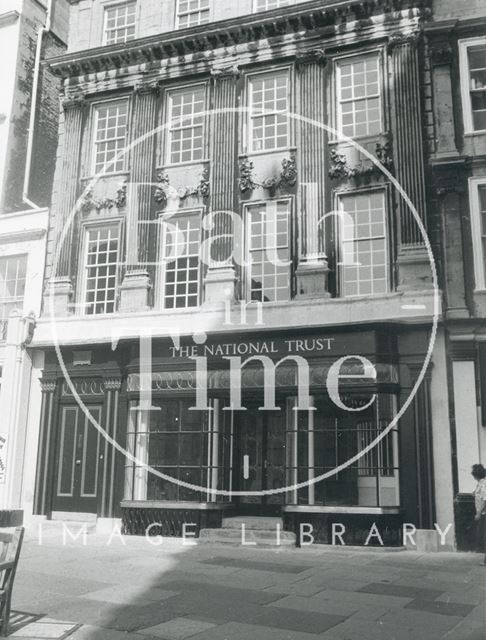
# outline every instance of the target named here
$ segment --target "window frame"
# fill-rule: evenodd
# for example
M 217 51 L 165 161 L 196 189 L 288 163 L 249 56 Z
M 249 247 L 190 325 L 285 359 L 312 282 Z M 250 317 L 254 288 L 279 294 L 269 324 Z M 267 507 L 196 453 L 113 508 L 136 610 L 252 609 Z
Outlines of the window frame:
M 26 252 L 20 252 L 0 254 L 0 261 L 5 260 L 18 260 L 22 258 L 25 259 L 25 267 L 24 290 L 22 297 L 21 304 L 18 305 L 21 313 L 24 314 L 24 308 L 27 288 L 29 267 L 29 252 L 25 251 Z M 0 314 L 0 343 L 4 342 L 7 336 L 6 334 L 8 327 L 8 317 L 3 317 Z M 20 301 L 20 296 L 15 296 L 15 299 L 12 298 L 9 302 L 4 298 L 0 296 L 0 305 L 2 306 L 11 303 L 16 303 Z M 16 289 L 17 287 L 18 280 L 16 280 Z
M 358 60 L 375 56 L 378 61 L 379 94 L 380 126 L 380 131 L 376 133 L 359 135 L 352 138 L 354 140 L 376 138 L 384 135 L 387 125 L 386 119 L 385 86 L 384 76 L 385 70 L 385 60 L 382 48 L 372 48 L 357 52 L 352 52 L 345 55 L 336 56 L 333 60 L 331 90 L 331 100 L 332 122 L 333 130 L 329 135 L 331 143 L 348 143 L 339 134 L 343 128 L 340 126 L 342 115 L 340 98 L 339 67 L 342 62 L 354 58 Z
M 96 155 L 97 143 L 96 138 L 97 134 L 98 112 L 98 108 L 114 103 L 125 103 L 127 107 L 127 118 L 125 144 L 126 150 L 129 146 L 130 138 L 131 106 L 131 101 L 128 95 L 123 95 L 103 100 L 92 102 L 90 110 L 90 128 L 89 143 L 90 145 L 88 157 L 88 176 L 95 176 L 99 174 L 103 176 L 118 175 L 127 171 L 128 163 L 128 150 L 123 154 L 123 167 L 115 169 L 97 171 L 96 166 Z
M 268 8 L 262 9 L 258 8 L 258 1 L 260 0 L 253 0 L 253 13 L 261 13 L 267 11 L 271 11 L 279 8 L 283 8 L 294 5 L 296 2 L 296 0 L 290 0 L 288 4 L 282 6 L 278 6 L 273 8 Z
M 352 190 L 340 190 L 335 192 L 335 211 L 340 211 L 341 201 L 349 197 L 370 196 L 375 193 L 382 194 L 384 207 L 385 238 L 385 266 L 386 282 L 387 288 L 385 292 L 375 293 L 365 293 L 353 295 L 343 295 L 343 265 L 339 264 L 342 252 L 341 228 L 339 218 L 334 220 L 333 231 L 333 243 L 335 247 L 336 291 L 336 297 L 340 299 L 349 299 L 349 300 L 388 295 L 393 292 L 394 280 L 392 274 L 392 257 L 393 253 L 391 247 L 393 229 L 391 225 L 390 214 L 389 189 L 385 186 L 378 185 L 367 188 Z
M 86 317 L 91 317 L 110 316 L 118 312 L 118 307 L 119 289 L 121 282 L 121 260 L 123 253 L 124 227 L 124 220 L 120 217 L 113 217 L 94 222 L 88 221 L 82 224 L 81 231 L 82 243 L 81 241 L 79 267 L 77 280 L 78 286 L 79 296 L 77 296 L 77 314 Z M 112 227 L 118 227 L 119 236 L 117 254 L 117 267 L 115 279 L 115 287 L 114 310 L 111 312 L 97 313 L 86 313 L 87 303 L 86 299 L 87 291 L 87 269 L 88 235 L 89 231 L 99 227 L 103 228 Z
M 102 46 L 109 46 L 117 44 L 122 44 L 136 39 L 138 35 L 138 19 L 137 21 L 138 0 L 121 0 L 118 2 L 109 2 L 103 5 L 103 16 L 102 39 Z M 115 9 L 124 5 L 128 8 L 129 5 L 134 5 L 135 9 L 134 16 L 135 16 L 134 27 L 134 36 L 128 40 L 126 39 L 115 42 L 107 43 L 107 27 L 108 13 L 110 9 Z
M 242 133 L 243 149 L 241 150 L 243 154 L 247 154 L 252 156 L 269 154 L 287 152 L 293 148 L 293 121 L 289 114 L 293 111 L 293 98 L 292 89 L 294 85 L 293 68 L 291 65 L 278 66 L 271 67 L 252 72 L 246 74 L 245 79 L 245 98 L 244 102 L 246 109 L 246 117 L 242 118 L 244 128 Z M 259 76 L 271 76 L 286 73 L 288 83 L 287 88 L 287 104 L 288 108 L 287 123 L 287 145 L 282 147 L 276 147 L 272 149 L 267 149 L 257 150 L 253 149 L 252 101 L 252 91 L 251 87 L 252 79 Z
M 163 160 L 163 167 L 176 167 L 188 165 L 196 165 L 206 163 L 208 152 L 207 148 L 208 116 L 208 86 L 206 82 L 197 82 L 180 85 L 176 85 L 172 87 L 168 87 L 164 96 L 164 106 L 165 120 L 168 124 L 166 129 L 165 142 L 162 156 Z M 192 159 L 187 161 L 173 162 L 171 158 L 172 150 L 172 128 L 171 124 L 172 118 L 172 96 L 176 93 L 182 93 L 198 87 L 202 88 L 204 93 L 204 106 L 202 118 L 202 150 L 201 159 Z M 193 153 L 193 149 L 191 149 L 191 154 Z
M 470 83 L 470 78 L 468 54 L 468 49 L 477 45 L 482 45 L 486 46 L 486 37 L 482 36 L 458 40 L 459 52 L 459 64 L 462 108 L 463 114 L 463 119 L 464 133 L 467 135 L 486 133 L 486 128 L 482 129 L 474 129 L 474 123 L 471 96 Z
M 159 249 L 157 284 L 155 300 L 157 308 L 175 313 L 182 312 L 193 312 L 201 307 L 203 296 L 203 265 L 201 253 L 202 242 L 203 236 L 202 231 L 202 219 L 204 212 L 204 207 L 194 207 L 196 208 L 180 209 L 175 212 L 168 212 L 162 213 L 159 217 L 160 224 L 159 241 Z M 171 223 L 178 218 L 184 217 L 191 217 L 198 218 L 199 222 L 199 245 L 200 249 L 198 255 L 198 287 L 197 296 L 198 304 L 194 306 L 174 307 L 170 307 L 166 306 L 166 298 L 165 289 L 166 283 L 167 265 L 164 254 L 165 250 L 165 242 L 166 232 L 163 225 L 164 222 Z
M 194 28 L 201 25 L 210 23 L 212 21 L 213 13 L 213 5 L 212 0 L 208 0 L 208 7 L 203 9 L 199 8 L 194 11 L 180 12 L 180 6 L 181 0 L 176 0 L 175 5 L 175 11 L 174 26 L 175 30 L 187 29 Z M 185 16 L 188 15 L 200 13 L 208 9 L 208 22 L 199 22 L 196 24 L 185 26 L 180 26 L 180 20 L 181 14 Z M 200 2 L 202 1 L 198 0 Z
M 469 192 L 471 216 L 471 230 L 473 250 L 473 256 L 475 283 L 474 292 L 482 292 L 486 291 L 486 253 L 483 248 L 482 240 L 483 236 L 482 229 L 480 198 L 480 189 L 483 185 L 486 190 L 486 176 L 484 177 L 473 177 L 469 178 Z
M 265 301 L 261 300 L 261 305 L 280 304 L 285 304 L 291 302 L 294 296 L 294 267 L 295 249 L 293 241 L 294 239 L 294 198 L 290 195 L 281 197 L 263 200 L 254 200 L 246 202 L 243 206 L 244 239 L 243 246 L 243 265 L 241 282 L 242 286 L 242 298 L 245 303 L 260 302 L 260 301 L 252 300 L 251 295 L 250 251 L 251 233 L 251 226 L 249 223 L 249 210 L 254 207 L 266 206 L 270 203 L 286 202 L 288 204 L 289 218 L 288 234 L 289 270 L 289 288 L 287 300 Z

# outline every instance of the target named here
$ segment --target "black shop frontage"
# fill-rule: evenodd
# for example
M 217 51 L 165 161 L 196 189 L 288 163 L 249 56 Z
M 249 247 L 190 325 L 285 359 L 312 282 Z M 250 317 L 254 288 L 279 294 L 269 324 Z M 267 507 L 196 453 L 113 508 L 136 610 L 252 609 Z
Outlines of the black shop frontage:
M 399 421 L 394 421 L 420 374 L 428 345 L 428 331 L 384 326 L 342 330 L 337 328 L 320 331 L 197 335 L 174 340 L 153 338 L 149 345 L 134 341 L 120 342 L 114 351 L 109 345 L 62 350 L 68 379 L 63 375 L 55 353 L 47 354 L 42 384 L 43 400 L 35 506 L 36 514 L 50 516 L 69 513 L 90 514 L 95 518 L 121 519 L 123 533 L 141 535 L 149 528 L 153 534 L 181 535 L 184 523 L 201 528 L 218 528 L 228 515 L 280 516 L 286 530 L 298 532 L 301 523 L 312 524 L 316 542 L 329 542 L 333 522 L 345 525 L 348 544 L 362 544 L 375 522 L 386 545 L 400 545 L 403 521 L 422 529 L 432 527 L 434 514 L 430 431 L 429 380 L 426 375 L 413 401 Z

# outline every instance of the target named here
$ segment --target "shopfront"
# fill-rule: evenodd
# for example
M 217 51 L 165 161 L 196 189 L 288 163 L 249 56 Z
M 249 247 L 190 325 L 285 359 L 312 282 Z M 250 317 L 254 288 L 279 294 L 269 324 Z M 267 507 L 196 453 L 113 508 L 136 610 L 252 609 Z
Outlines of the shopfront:
M 134 342 L 119 345 L 116 364 L 99 350 L 81 368 L 71 367 L 72 381 L 85 408 L 104 431 L 97 432 L 65 380 L 57 382 L 58 393 L 44 410 L 51 413 L 51 452 L 43 457 L 50 468 L 51 483 L 40 483 L 39 512 L 89 512 L 101 517 L 121 517 L 125 533 L 141 534 L 154 522 L 162 535 L 179 535 L 185 521 L 199 528 L 220 526 L 224 515 L 280 516 L 290 530 L 309 521 L 321 523 L 351 517 L 356 522 L 383 520 L 390 531 L 390 544 L 397 543 L 397 533 L 405 516 L 404 505 L 416 502 L 413 478 L 417 479 L 418 450 L 415 430 L 422 429 L 411 417 L 389 428 L 411 386 L 410 367 L 401 364 L 398 332 L 373 329 L 294 334 L 213 336 L 182 339 L 176 347 L 170 340 L 154 340 L 151 346 L 151 371 L 140 365 L 140 346 Z M 115 439 L 121 451 L 115 452 L 104 435 Z M 46 376 L 54 377 L 54 367 Z

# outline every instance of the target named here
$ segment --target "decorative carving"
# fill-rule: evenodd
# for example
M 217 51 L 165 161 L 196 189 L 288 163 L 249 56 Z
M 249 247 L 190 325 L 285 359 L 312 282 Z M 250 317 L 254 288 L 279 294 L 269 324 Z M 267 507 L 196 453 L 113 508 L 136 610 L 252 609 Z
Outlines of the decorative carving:
M 169 177 L 166 172 L 159 172 L 157 175 L 158 186 L 156 188 L 153 196 L 155 201 L 165 207 L 169 198 L 175 197 L 182 201 L 191 196 L 196 197 L 208 198 L 210 194 L 210 173 L 207 166 L 203 171 L 199 184 L 193 188 L 184 186 L 176 188 L 171 185 Z
M 236 64 L 232 64 L 234 65 L 229 65 L 225 67 L 212 67 L 210 71 L 211 76 L 215 79 L 220 78 L 229 77 L 233 77 L 238 78 L 241 74 L 240 67 Z
M 410 10 L 413 17 L 427 17 L 430 0 L 415 2 L 411 0 L 352 0 L 344 6 L 330 6 L 329 2 L 313 3 L 303 3 L 300 9 L 290 6 L 279 12 L 266 15 L 249 16 L 244 20 L 235 18 L 221 22 L 221 26 L 212 28 L 210 32 L 193 29 L 180 32 L 169 33 L 162 39 L 150 39 L 127 42 L 121 51 L 120 44 L 108 45 L 96 51 L 90 51 L 73 59 L 71 55 L 61 56 L 49 65 L 54 74 L 63 77 L 69 77 L 92 73 L 98 73 L 124 66 L 147 64 L 176 57 L 197 55 L 201 57 L 208 53 L 207 59 L 211 60 L 218 49 L 230 49 L 250 43 L 254 46 L 259 39 L 276 37 L 312 31 L 324 27 L 331 28 L 333 24 L 339 31 L 360 28 L 364 19 L 381 24 L 381 15 Z
M 98 212 L 104 209 L 108 209 L 110 210 L 114 208 L 121 209 L 126 205 L 127 195 L 127 185 L 124 181 L 117 190 L 116 197 L 112 198 L 105 197 L 103 198 L 98 198 L 94 197 L 92 188 L 87 188 L 82 197 L 80 205 L 80 210 L 84 213 L 88 213 L 94 209 Z
M 42 393 L 52 393 L 56 390 L 57 382 L 54 380 L 40 380 L 40 384 Z
M 353 179 L 357 181 L 368 180 L 374 175 L 378 176 L 382 175 L 381 168 L 371 161 L 366 164 L 362 161 L 354 167 L 349 165 L 346 156 L 335 149 L 331 149 L 330 154 L 330 166 L 328 174 L 331 179 L 343 180 L 346 179 Z M 375 155 L 378 161 L 387 169 L 393 171 L 392 143 L 389 137 L 383 144 L 378 142 L 375 147 Z
M 85 96 L 83 93 L 77 92 L 79 93 L 67 94 L 62 98 L 61 102 L 63 110 L 65 111 L 69 109 L 83 109 L 87 104 Z
M 395 32 L 390 35 L 388 42 L 387 47 L 388 52 L 391 53 L 395 47 L 406 44 L 414 45 L 418 44 L 419 36 L 419 32 L 411 32 L 407 33 L 399 32 Z
M 121 387 L 121 379 L 119 378 L 107 378 L 103 380 L 104 387 L 106 391 L 119 391 Z
M 257 186 L 253 179 L 253 173 L 254 165 L 252 161 L 250 161 L 248 157 L 243 157 L 245 158 L 241 158 L 239 165 L 239 177 L 238 181 L 240 192 L 244 194 L 249 191 L 253 191 Z
M 296 63 L 298 66 L 307 64 L 316 63 L 320 64 L 324 66 L 327 62 L 327 57 L 324 49 L 320 48 L 315 48 L 317 49 L 313 49 L 302 51 L 298 51 L 296 54 Z
M 71 379 L 71 384 L 78 395 L 89 396 L 104 396 L 104 387 L 102 379 Z M 62 396 L 72 397 L 73 395 L 71 388 L 65 380 L 62 387 Z
M 255 181 L 253 174 L 254 164 L 248 157 L 241 158 L 239 169 L 240 169 L 239 184 L 240 192 L 245 193 L 248 191 L 253 191 L 257 186 L 269 191 L 272 196 L 277 189 L 286 188 L 288 189 L 294 187 L 297 181 L 298 175 L 296 162 L 296 158 L 293 154 L 290 158 L 284 158 L 282 161 L 282 169 L 279 175 L 276 175 L 265 178 L 261 183 Z
M 144 95 L 153 93 L 158 94 L 160 90 L 160 86 L 158 81 L 146 82 L 141 81 L 134 86 L 134 93 L 137 95 Z
M 182 370 L 178 371 L 152 372 L 152 391 L 178 391 L 195 389 L 197 385 L 196 374 L 195 370 Z M 292 387 L 298 385 L 298 368 L 293 365 L 280 365 L 276 371 L 275 382 L 276 387 Z M 265 384 L 265 371 L 261 368 L 245 368 L 241 373 L 241 380 L 242 388 L 262 388 Z M 231 389 L 232 385 L 230 369 L 217 369 L 208 372 L 208 389 Z M 394 364 L 380 363 L 376 365 L 378 383 L 398 383 L 398 371 Z M 330 368 L 330 364 L 313 364 L 310 368 L 310 385 L 315 386 L 325 385 Z M 141 392 L 141 379 L 140 374 L 129 374 L 127 381 L 127 392 Z M 358 378 L 362 375 L 362 365 L 354 363 L 349 363 L 344 366 L 346 374 Z M 363 375 L 363 383 L 367 382 Z

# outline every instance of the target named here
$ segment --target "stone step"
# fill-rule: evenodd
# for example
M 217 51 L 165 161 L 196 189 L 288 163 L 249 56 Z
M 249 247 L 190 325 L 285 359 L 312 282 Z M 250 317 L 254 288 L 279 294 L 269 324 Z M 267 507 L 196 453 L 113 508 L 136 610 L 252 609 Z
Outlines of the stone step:
M 226 528 L 224 529 L 201 529 L 199 537 L 199 542 L 204 543 L 227 544 L 235 546 L 252 546 L 276 548 L 285 547 L 295 547 L 297 542 L 295 533 L 280 531 L 279 541 L 276 530 L 272 531 L 255 529 L 242 529 Z
M 242 524 L 244 524 L 246 530 L 259 530 L 276 532 L 278 524 L 280 526 L 280 530 L 283 530 L 283 522 L 282 518 L 276 517 L 243 516 L 242 516 L 232 516 L 234 517 L 223 518 L 222 523 L 222 529 L 237 529 L 241 531 Z
M 62 534 L 64 530 L 69 540 L 69 531 L 72 536 L 76 536 L 84 527 L 87 535 L 96 533 L 96 522 L 85 522 L 78 520 L 67 520 L 54 519 L 50 520 L 44 520 L 36 523 L 29 528 L 36 531 L 40 530 L 45 533 Z

